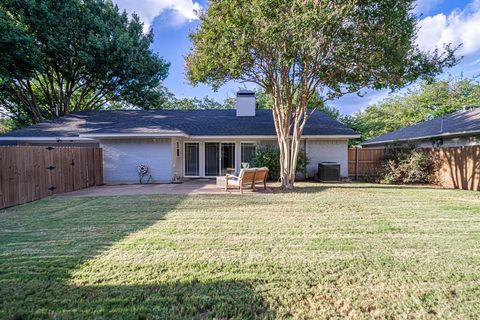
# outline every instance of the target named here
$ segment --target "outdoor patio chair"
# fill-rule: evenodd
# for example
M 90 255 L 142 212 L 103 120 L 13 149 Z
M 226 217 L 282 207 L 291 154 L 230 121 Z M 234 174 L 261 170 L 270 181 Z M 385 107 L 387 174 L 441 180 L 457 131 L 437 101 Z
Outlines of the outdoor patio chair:
M 263 184 L 263 187 L 265 191 L 267 189 L 266 184 L 266 183 L 268 176 L 269 169 L 266 167 L 262 167 L 260 168 L 256 168 L 256 173 L 254 178 L 253 189 L 254 190 L 255 190 L 256 184 Z
M 241 169 L 240 173 L 238 177 L 233 175 L 227 174 L 225 177 L 225 190 L 227 191 L 230 187 L 237 188 L 239 189 L 241 194 L 243 194 L 243 190 L 245 187 L 250 188 L 254 188 L 254 182 L 256 171 L 256 169 Z
M 226 176 L 217 178 L 217 186 L 220 187 L 225 188 L 226 192 L 230 188 L 235 188 L 239 189 L 241 194 L 243 194 L 243 188 L 252 188 L 254 192 L 256 189 L 256 183 L 263 183 L 265 190 L 266 188 L 266 181 L 268 173 L 268 168 L 245 168 L 240 170 L 240 175 L 236 176 L 228 174 Z

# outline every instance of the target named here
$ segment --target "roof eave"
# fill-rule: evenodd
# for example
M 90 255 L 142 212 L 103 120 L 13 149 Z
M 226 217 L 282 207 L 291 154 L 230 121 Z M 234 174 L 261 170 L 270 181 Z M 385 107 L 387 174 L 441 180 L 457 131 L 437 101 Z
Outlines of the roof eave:
M 221 138 L 230 139 L 239 139 L 243 138 L 256 139 L 275 139 L 278 137 L 275 135 L 190 135 L 189 138 L 200 139 L 223 139 Z M 360 138 L 360 134 L 349 134 L 347 135 L 302 135 L 301 138 L 306 139 L 355 139 Z
M 396 139 L 384 140 L 368 142 L 368 141 L 361 143 L 362 147 L 364 145 L 373 145 L 380 144 L 393 143 L 400 142 L 413 141 L 426 139 L 433 138 L 437 138 L 461 136 L 466 136 L 474 134 L 480 134 L 480 130 L 471 130 L 473 131 L 451 132 L 434 135 L 429 135 L 411 138 L 400 139 Z
M 166 137 L 164 138 L 171 137 L 188 137 L 188 135 L 182 132 L 164 132 L 160 133 L 105 133 L 81 134 L 78 136 L 85 138 L 101 139 L 130 138 L 145 138 L 143 137 L 149 138 Z
M 94 134 L 81 134 L 77 137 L 40 137 L 36 136 L 24 137 L 0 137 L 0 141 L 76 141 L 80 141 L 91 142 L 97 139 L 107 139 L 130 138 L 143 138 L 180 137 L 200 139 L 218 139 L 225 138 L 233 139 L 238 138 L 261 139 L 276 139 L 276 135 L 189 135 L 179 132 L 174 133 L 154 133 L 150 134 L 142 133 L 116 133 Z M 342 135 L 302 135 L 302 138 L 307 139 L 355 139 L 360 138 L 360 134 L 344 134 Z
M 0 141 L 59 141 L 57 142 L 66 141 L 79 141 L 92 142 L 96 140 L 90 138 L 76 137 L 65 137 L 67 136 L 59 137 L 45 137 L 27 136 L 23 137 L 7 136 L 3 136 L 5 137 L 0 137 Z

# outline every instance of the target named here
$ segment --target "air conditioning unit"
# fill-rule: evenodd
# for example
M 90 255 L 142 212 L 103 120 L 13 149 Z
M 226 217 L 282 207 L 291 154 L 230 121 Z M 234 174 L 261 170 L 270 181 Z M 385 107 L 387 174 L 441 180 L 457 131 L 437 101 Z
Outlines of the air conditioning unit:
M 338 182 L 341 180 L 340 171 L 340 164 L 333 162 L 323 162 L 318 164 L 318 178 L 320 181 L 329 182 Z

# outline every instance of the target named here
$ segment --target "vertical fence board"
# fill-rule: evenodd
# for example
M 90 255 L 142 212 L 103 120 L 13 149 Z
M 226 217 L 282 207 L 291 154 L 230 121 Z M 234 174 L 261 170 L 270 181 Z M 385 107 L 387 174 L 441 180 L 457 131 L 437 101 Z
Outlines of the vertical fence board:
M 99 148 L 95 148 L 94 151 L 94 170 L 95 174 L 94 175 L 95 185 L 103 185 L 103 149 Z
M 90 152 L 88 153 L 89 159 L 89 161 L 87 161 L 88 167 L 88 177 L 87 181 L 88 183 L 88 187 L 94 186 L 95 184 L 95 149 L 92 148 Z
M 60 147 L 51 148 L 36 146 L 0 146 L 0 209 L 6 207 L 33 201 L 50 195 L 73 191 L 92 186 L 103 184 L 103 167 L 102 150 L 98 148 Z M 48 167 L 55 167 L 50 171 Z
M 17 187 L 18 189 L 18 184 L 14 183 L 16 176 L 18 176 L 18 169 L 15 163 L 14 162 L 14 158 L 12 153 L 8 152 L 7 155 L 7 177 L 8 181 L 7 190 L 8 194 L 7 195 L 7 205 L 11 205 L 15 203 L 16 201 L 16 194 L 18 194 Z
M 4 174 L 3 165 L 5 165 L 5 157 L 4 152 L 5 154 L 5 150 L 0 148 L 0 164 L 2 164 L 2 166 L 0 169 L 0 208 L 5 207 L 5 200 L 6 182 L 6 178 Z

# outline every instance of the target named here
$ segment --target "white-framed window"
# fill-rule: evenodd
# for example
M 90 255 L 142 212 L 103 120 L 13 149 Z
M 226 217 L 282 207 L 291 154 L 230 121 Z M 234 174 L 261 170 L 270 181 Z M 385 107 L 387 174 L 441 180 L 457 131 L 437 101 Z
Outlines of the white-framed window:
M 200 143 L 196 142 L 184 142 L 184 172 L 186 177 L 196 177 L 200 176 Z
M 256 144 L 252 142 L 242 142 L 241 145 L 241 163 L 250 163 L 255 153 L 256 148 Z
M 220 152 L 220 174 L 222 175 L 235 173 L 236 168 L 235 153 L 236 155 L 235 148 L 236 146 L 234 142 L 226 142 L 219 144 L 221 145 Z

